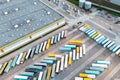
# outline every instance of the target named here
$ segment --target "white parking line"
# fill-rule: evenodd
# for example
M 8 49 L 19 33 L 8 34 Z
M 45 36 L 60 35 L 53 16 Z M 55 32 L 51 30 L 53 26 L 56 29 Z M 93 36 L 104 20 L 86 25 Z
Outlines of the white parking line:
M 103 29 L 112 34 L 115 35 L 114 33 L 108 30 L 99 24 L 91 20 L 89 20 L 89 21 Z
M 88 64 L 94 60 L 96 58 L 103 52 L 104 52 L 105 48 L 100 49 L 95 55 L 94 55 L 87 60 L 82 64 L 81 65 L 81 66 L 77 68 L 67 76 L 62 80 L 69 80 L 78 73 L 78 72 L 86 67 L 86 64 Z M 108 80 L 107 78 L 106 80 Z M 94 43 L 94 45 L 95 45 L 95 44 Z M 90 48 L 89 47 L 89 49 L 90 49 Z
M 108 74 L 110 75 L 108 75 L 103 79 L 106 80 L 110 80 L 120 69 L 120 62 L 118 65 L 114 67 L 114 69 Z

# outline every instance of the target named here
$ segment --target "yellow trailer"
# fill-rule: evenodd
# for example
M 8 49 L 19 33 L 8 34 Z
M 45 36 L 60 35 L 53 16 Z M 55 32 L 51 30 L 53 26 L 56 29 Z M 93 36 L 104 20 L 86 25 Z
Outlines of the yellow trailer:
M 71 65 L 72 63 L 72 52 L 69 52 L 68 64 Z
M 84 73 L 80 73 L 79 76 L 80 77 L 87 78 L 88 75 Z
M 93 39 L 101 33 L 99 32 L 98 32 L 94 34 L 91 38 Z
M 6 67 L 8 63 L 9 62 L 5 62 L 0 70 L 0 75 L 2 75 L 3 74 Z
M 74 44 L 79 45 L 83 43 L 82 40 L 71 40 L 70 39 L 69 44 Z
M 84 28 L 88 28 L 90 26 L 88 24 L 84 24 Z
M 48 50 L 50 46 L 51 42 L 51 39 L 49 38 L 46 46 L 46 50 Z
M 22 58 L 20 62 L 23 63 L 25 60 L 25 56 L 26 58 L 27 53 L 28 52 L 24 51 Z
M 47 57 L 53 57 L 57 56 L 53 53 L 51 53 L 47 55 L 49 56 Z
M 84 80 L 94 80 L 91 78 L 84 78 Z
M 68 62 L 69 66 L 70 65 L 72 64 L 72 59 L 73 58 L 69 57 Z
M 48 68 L 48 72 L 46 78 L 46 80 L 50 80 L 52 69 L 52 67 L 50 65 Z
M 80 48 L 78 46 L 76 49 L 77 54 L 78 53 L 80 53 Z

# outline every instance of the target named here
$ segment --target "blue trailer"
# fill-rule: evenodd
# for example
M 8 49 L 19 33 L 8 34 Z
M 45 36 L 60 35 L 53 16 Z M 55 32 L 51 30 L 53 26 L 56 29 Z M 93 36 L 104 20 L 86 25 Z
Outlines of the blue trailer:
M 7 72 L 11 69 L 12 61 L 14 60 L 11 59 L 8 63 L 7 67 L 5 68 L 4 72 L 9 73 Z
M 89 70 L 85 70 L 85 73 L 88 74 L 92 74 L 96 75 L 96 76 L 100 74 L 100 71 Z
M 103 35 L 98 36 L 100 37 L 94 38 L 95 41 L 99 39 L 99 38 L 103 36 Z
M 116 44 L 115 44 L 108 49 L 112 51 L 117 45 L 118 44 Z
M 87 34 L 94 29 L 91 28 L 85 32 Z
M 38 44 L 35 49 L 35 54 L 38 54 L 39 53 L 40 45 L 41 44 Z
M 51 60 L 42 60 L 39 62 L 44 63 L 46 63 L 47 65 L 51 65 L 55 62 Z
M 32 72 L 24 72 L 20 73 L 21 76 L 25 76 L 32 77 L 34 76 L 34 73 Z
M 63 47 L 58 49 L 63 52 L 67 52 L 73 50 L 70 48 Z
M 106 43 L 111 39 L 108 38 L 101 43 L 103 45 Z
M 14 67 L 16 66 L 16 63 L 19 56 L 18 56 L 14 57 L 14 58 L 11 66 Z
M 96 39 L 96 43 L 97 42 L 103 38 L 105 37 L 103 35 L 101 36 L 100 37 Z
M 45 57 L 44 60 L 48 60 L 57 61 L 57 58 L 53 57 Z
M 114 45 L 116 43 L 114 41 L 110 43 L 107 47 L 108 49 Z
M 64 48 L 68 48 L 75 49 L 76 47 L 76 45 L 65 45 Z
M 95 33 L 96 35 L 96 31 L 93 32 L 89 35 L 87 36 L 92 37 Z
M 95 63 L 99 64 L 103 64 L 110 65 L 110 61 L 98 61 Z
M 35 52 L 35 47 L 33 47 L 32 50 L 30 57 L 32 58 L 34 56 Z
M 34 72 L 35 73 L 39 71 L 37 70 L 35 70 L 31 68 L 28 68 L 24 70 L 27 72 Z
M 108 42 L 103 45 L 103 47 L 106 47 L 113 41 L 109 40 Z
M 39 71 L 43 69 L 42 66 L 36 66 L 32 65 L 28 67 L 28 68 L 36 70 L 40 70 Z
M 90 29 L 92 29 L 90 27 L 83 30 L 84 34 L 85 33 Z
M 96 41 L 96 39 L 100 37 L 101 36 L 103 35 L 101 34 L 100 34 L 93 39 Z
M 120 45 L 118 45 L 111 51 L 114 53 L 119 49 L 120 49 Z
M 55 35 L 54 44 L 57 43 L 58 37 L 58 35 Z
M 94 67 L 90 67 L 89 69 L 91 70 L 103 72 L 105 71 L 104 68 Z
M 47 63 L 34 63 L 34 66 L 38 66 L 47 67 Z
M 106 37 L 102 38 L 102 39 L 98 41 L 98 44 L 101 44 L 105 39 L 106 41 Z
M 95 31 L 94 29 L 90 31 L 90 33 L 89 31 L 87 35 L 89 36 L 89 35 Z

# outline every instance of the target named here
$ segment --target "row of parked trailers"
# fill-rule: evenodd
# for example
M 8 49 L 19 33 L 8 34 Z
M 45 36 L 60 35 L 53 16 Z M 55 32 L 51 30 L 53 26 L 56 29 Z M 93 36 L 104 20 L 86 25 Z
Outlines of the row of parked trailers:
M 96 61 L 95 63 L 91 63 L 93 64 L 87 69 L 83 72 L 81 73 L 79 73 L 79 77 L 75 77 L 75 80 L 92 80 L 96 78 L 98 76 L 103 72 L 105 71 L 105 69 L 109 68 L 110 62 L 111 61 Z
M 31 48 L 27 51 L 23 51 L 25 52 L 21 53 L 10 60 L 5 62 L 2 64 L 0 64 L 0 74 L 1 76 L 4 72 L 8 73 L 11 68 L 16 66 L 17 65 L 24 63 L 24 62 L 30 58 L 31 58 L 36 54 L 38 54 L 44 51 L 49 49 L 50 45 L 51 45 L 55 44 L 61 40 L 61 39 L 66 38 L 66 33 L 67 32 L 63 31 L 59 33 L 44 41 L 34 47 Z
M 20 73 L 22 74 L 16 75 L 14 76 L 14 80 L 49 80 L 53 78 L 62 71 L 69 66 L 73 64 L 72 63 L 78 60 L 84 56 L 83 52 L 85 52 L 83 48 L 84 47 L 86 46 L 84 44 L 80 46 L 71 44 L 72 45 L 68 44 L 70 45 L 65 45 L 65 46 L 70 48 L 71 47 L 72 47 L 71 51 L 64 53 L 66 54 L 59 55 L 52 53 L 47 55 L 49 56 L 45 57 L 44 58 L 44 59 L 39 61 L 38 63 L 34 63 L 34 65 L 32 65 L 26 68 L 25 71 L 26 72 Z M 35 75 L 29 76 L 31 73 Z
M 99 32 L 98 32 L 94 29 L 90 27 L 89 26 L 88 24 L 84 24 L 83 26 L 78 29 L 80 30 L 86 34 L 87 36 L 88 34 L 88 38 L 89 37 L 96 41 L 96 42 L 104 47 L 105 47 L 111 51 L 113 52 L 111 53 L 114 53 L 119 56 L 120 56 L 120 45 L 116 43 L 114 42 L 116 41 L 113 41 Z

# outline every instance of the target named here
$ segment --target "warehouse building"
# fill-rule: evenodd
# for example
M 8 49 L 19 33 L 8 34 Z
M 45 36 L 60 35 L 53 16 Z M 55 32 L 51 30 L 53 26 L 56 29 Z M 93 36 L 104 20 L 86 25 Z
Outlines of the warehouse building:
M 60 27 L 65 24 L 65 20 L 63 16 L 53 10 L 39 0 L 1 0 L 0 3 L 0 56 L 2 56 L 24 45 L 40 37 L 45 34 L 54 30 Z

